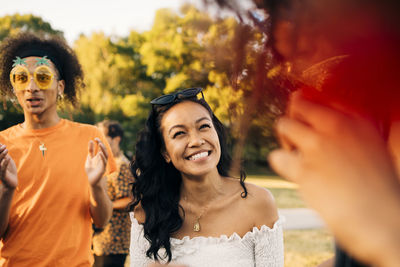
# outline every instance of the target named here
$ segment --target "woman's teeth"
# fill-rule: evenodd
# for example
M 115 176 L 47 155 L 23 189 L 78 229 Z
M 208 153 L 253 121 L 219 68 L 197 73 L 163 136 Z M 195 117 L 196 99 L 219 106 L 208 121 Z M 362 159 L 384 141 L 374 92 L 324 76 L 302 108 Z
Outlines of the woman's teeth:
M 202 152 L 197 154 L 196 154 L 190 157 L 189 156 L 189 160 L 195 160 L 206 157 L 208 156 L 208 152 Z

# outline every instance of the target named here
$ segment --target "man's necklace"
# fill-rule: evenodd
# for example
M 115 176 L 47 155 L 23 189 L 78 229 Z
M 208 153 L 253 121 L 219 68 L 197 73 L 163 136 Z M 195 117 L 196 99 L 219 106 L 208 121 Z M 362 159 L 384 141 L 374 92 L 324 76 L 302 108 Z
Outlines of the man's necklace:
M 43 157 L 45 156 L 45 152 L 47 151 L 47 147 L 46 147 L 44 142 L 39 139 L 35 134 L 34 137 L 40 144 L 38 147 L 40 151 L 41 152 Z
M 47 148 L 44 143 L 44 142 L 39 139 L 36 135 L 32 133 L 34 138 L 41 144 L 38 146 L 39 150 L 44 158 L 45 155 L 46 150 L 47 152 Z M 22 125 L 20 126 L 23 128 L 25 128 Z
M 43 158 L 45 155 L 45 151 L 47 151 L 47 149 L 44 143 L 42 142 L 40 146 L 39 144 L 39 149 L 42 153 Z

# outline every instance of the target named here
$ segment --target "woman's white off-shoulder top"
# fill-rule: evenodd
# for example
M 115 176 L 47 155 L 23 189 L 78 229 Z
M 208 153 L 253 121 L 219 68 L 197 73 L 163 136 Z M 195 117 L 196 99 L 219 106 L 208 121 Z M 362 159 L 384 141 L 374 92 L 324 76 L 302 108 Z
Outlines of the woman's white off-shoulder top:
M 274 224 L 272 229 L 264 225 L 259 229 L 255 226 L 252 231 L 247 233 L 242 237 L 235 233 L 228 237 L 225 235 L 218 237 L 196 237 L 192 238 L 186 237 L 182 239 L 171 238 L 172 263 L 183 264 L 189 267 L 251 267 L 255 266 L 270 267 L 284 267 L 283 231 L 282 230 L 283 218 L 279 218 Z M 131 230 L 130 259 L 131 262 L 130 267 L 143 267 L 155 261 L 146 256 L 146 252 L 150 245 L 148 240 L 144 236 L 143 226 L 134 218 L 134 213 L 130 213 L 132 223 Z M 164 255 L 164 250 L 160 249 L 159 255 Z

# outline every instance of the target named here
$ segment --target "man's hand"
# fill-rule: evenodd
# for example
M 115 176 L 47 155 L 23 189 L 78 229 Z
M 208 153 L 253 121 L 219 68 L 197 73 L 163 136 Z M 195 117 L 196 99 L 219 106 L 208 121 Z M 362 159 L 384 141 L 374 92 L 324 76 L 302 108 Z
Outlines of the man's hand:
M 18 186 L 17 169 L 15 163 L 8 153 L 8 151 L 5 145 L 1 144 L 0 145 L 0 179 L 3 185 L 6 189 L 14 189 Z
M 99 138 L 96 138 L 95 141 L 99 149 L 97 149 L 97 153 L 95 155 L 95 144 L 92 140 L 89 142 L 88 153 L 87 159 L 85 165 L 85 170 L 88 176 L 88 179 L 91 186 L 95 186 L 98 185 L 105 172 L 108 158 L 108 153 L 106 148 Z

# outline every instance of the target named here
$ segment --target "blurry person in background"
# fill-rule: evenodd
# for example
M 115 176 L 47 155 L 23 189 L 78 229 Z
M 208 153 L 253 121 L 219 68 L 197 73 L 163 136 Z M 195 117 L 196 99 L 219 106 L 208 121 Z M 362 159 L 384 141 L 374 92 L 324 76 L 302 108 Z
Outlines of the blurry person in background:
M 279 60 L 289 66 L 287 74 L 299 84 L 298 91 L 291 98 L 284 116 L 278 121 L 276 129 L 283 148 L 272 152 L 269 158 L 271 165 L 278 174 L 299 184 L 299 189 L 309 205 L 318 211 L 334 234 L 338 243 L 346 252 L 338 247 L 335 262 L 335 266 L 400 266 L 400 191 L 399 174 L 400 136 L 399 131 L 400 115 L 400 77 L 400 22 L 398 1 L 358 0 L 253 0 L 256 9 L 265 11 L 268 15 L 264 21 L 247 13 L 256 26 L 264 25 L 270 46 Z M 221 6 L 233 9 L 239 14 L 246 14 L 235 1 L 214 0 Z
M 129 252 L 130 238 L 130 232 L 131 222 L 126 207 L 131 200 L 130 195 L 130 185 L 133 181 L 133 177 L 130 170 L 129 161 L 124 154 L 120 147 L 124 134 L 122 127 L 117 121 L 106 120 L 96 124 L 104 134 L 111 148 L 112 152 L 117 164 L 117 172 L 107 176 L 108 194 L 112 202 L 113 210 L 112 216 L 110 221 L 105 228 L 95 233 L 93 240 L 93 249 L 95 261 L 94 264 L 95 267 L 123 267 L 127 256 Z

